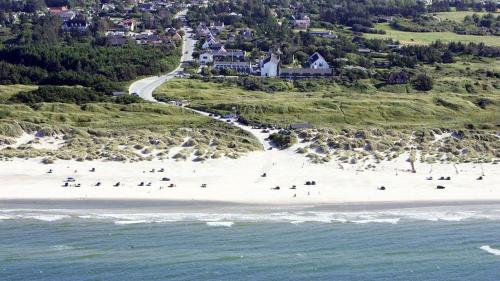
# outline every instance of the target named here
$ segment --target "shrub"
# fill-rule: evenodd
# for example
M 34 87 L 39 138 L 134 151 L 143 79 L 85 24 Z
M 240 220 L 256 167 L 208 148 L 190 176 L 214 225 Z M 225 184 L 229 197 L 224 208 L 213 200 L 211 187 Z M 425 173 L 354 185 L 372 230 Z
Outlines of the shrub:
M 412 82 L 413 87 L 417 90 L 422 91 L 430 91 L 433 87 L 433 82 L 431 78 L 425 74 L 419 74 Z
M 274 145 L 281 149 L 285 149 L 290 147 L 294 144 L 297 143 L 297 137 L 295 133 L 291 131 L 279 131 L 279 132 L 271 134 L 269 138 Z

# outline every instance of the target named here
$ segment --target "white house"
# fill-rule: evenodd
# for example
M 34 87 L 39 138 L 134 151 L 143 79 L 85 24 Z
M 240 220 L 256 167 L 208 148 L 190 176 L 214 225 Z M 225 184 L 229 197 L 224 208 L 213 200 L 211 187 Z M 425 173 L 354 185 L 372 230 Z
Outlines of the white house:
M 278 72 L 279 62 L 280 60 L 278 56 L 273 53 L 270 53 L 268 57 L 261 61 L 260 66 L 260 68 L 261 76 L 266 77 L 274 77 L 278 76 Z
M 205 52 L 199 55 L 201 56 L 199 58 L 200 64 L 208 64 L 213 62 L 213 56 L 212 52 Z
M 201 48 L 203 49 L 207 49 L 213 44 L 217 43 L 213 37 L 210 37 L 210 38 L 206 40 L 203 44 Z
M 308 58 L 308 62 L 309 68 L 318 69 L 329 69 L 330 67 L 329 65 L 323 57 L 317 52 L 315 52 Z

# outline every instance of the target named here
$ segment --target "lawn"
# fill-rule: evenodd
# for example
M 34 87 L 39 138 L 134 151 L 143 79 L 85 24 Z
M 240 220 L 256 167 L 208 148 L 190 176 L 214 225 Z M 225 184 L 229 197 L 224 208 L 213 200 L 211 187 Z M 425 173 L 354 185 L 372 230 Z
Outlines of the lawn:
M 478 43 L 483 43 L 492 46 L 500 46 L 500 38 L 497 36 L 487 36 L 465 35 L 461 35 L 451 32 L 406 32 L 393 29 L 388 23 L 380 23 L 375 26 L 376 29 L 381 29 L 386 31 L 386 34 L 364 34 L 365 37 L 371 38 L 384 39 L 391 38 L 398 41 L 402 44 L 407 45 L 417 44 L 426 45 L 439 40 L 443 42 L 456 42 L 471 43 L 469 42 Z

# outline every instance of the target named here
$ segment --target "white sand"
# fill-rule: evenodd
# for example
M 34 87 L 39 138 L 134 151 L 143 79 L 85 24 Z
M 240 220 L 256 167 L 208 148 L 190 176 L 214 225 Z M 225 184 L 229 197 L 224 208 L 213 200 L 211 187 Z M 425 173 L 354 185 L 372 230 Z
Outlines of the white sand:
M 458 175 L 454 166 L 449 164 L 416 164 L 417 173 L 405 172 L 411 167 L 404 156 L 396 161 L 380 163 L 374 170 L 360 171 L 360 164 L 352 165 L 343 164 L 343 169 L 335 161 L 325 164 L 314 164 L 307 162 L 306 158 L 289 150 L 270 150 L 252 153 L 239 159 L 224 159 L 210 160 L 203 163 L 189 161 L 159 160 L 135 163 L 58 161 L 54 164 L 46 165 L 40 164 L 40 159 L 23 160 L 19 159 L 0 162 L 0 199 L 147 199 L 224 201 L 244 203 L 285 204 L 370 202 L 440 201 L 500 200 L 500 181 L 498 165 L 488 164 L 483 165 L 475 164 L 458 164 Z M 81 187 L 62 187 L 64 180 L 68 177 L 74 177 Z M 317 186 L 306 186 L 305 181 L 316 180 Z M 138 187 L 139 182 L 152 183 L 150 187 Z M 442 176 L 451 176 L 451 181 L 436 180 Z M 165 172 L 150 173 L 151 169 L 159 170 L 164 167 Z M 486 175 L 482 181 L 475 179 L 482 174 L 482 169 Z M 161 182 L 162 177 L 169 177 L 171 182 Z M 447 188 L 443 190 L 435 189 L 437 185 L 443 185 Z M 99 187 L 93 186 L 98 180 L 103 184 Z M 171 183 L 175 183 L 177 187 L 171 188 L 166 187 Z M 386 187 L 385 191 L 377 190 L 382 185 Z M 117 182 L 121 182 L 121 186 L 117 187 L 112 186 Z M 96 167 L 96 172 L 88 172 L 92 167 Z M 288 189 L 293 185 L 297 185 L 296 190 Z M 435 180 L 425 180 L 429 176 L 433 176 Z M 280 186 L 280 190 L 270 190 L 276 186 Z M 260 177 L 263 172 L 267 173 L 267 177 Z M 207 184 L 207 188 L 200 188 L 203 183 Z M 54 170 L 52 174 L 46 173 L 50 169 Z

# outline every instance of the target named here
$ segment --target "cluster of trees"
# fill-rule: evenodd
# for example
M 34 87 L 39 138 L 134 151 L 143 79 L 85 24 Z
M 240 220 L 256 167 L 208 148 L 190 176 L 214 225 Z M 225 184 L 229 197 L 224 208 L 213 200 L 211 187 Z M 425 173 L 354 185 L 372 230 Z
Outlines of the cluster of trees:
M 439 1 L 432 1 L 432 4 L 428 8 L 429 12 L 446 12 L 451 11 L 451 8 L 454 8 L 458 11 L 464 11 L 472 9 L 475 11 L 480 12 L 482 11 L 495 12 L 498 6 L 498 4 L 494 1 L 479 1 L 457 0 L 441 0 Z
M 471 16 L 466 16 L 463 22 L 458 22 L 447 20 L 441 20 L 429 15 L 421 15 L 411 19 L 401 18 L 397 18 L 390 23 L 391 27 L 395 29 L 407 32 L 436 32 L 447 31 L 454 32 L 458 34 L 485 35 L 500 35 L 500 16 L 495 16 L 492 14 L 488 14 L 481 16 L 474 14 Z M 362 30 L 361 30 L 363 32 L 367 32 Z
M 322 21 L 349 26 L 356 24 L 368 27 L 373 27 L 373 22 L 378 21 L 379 17 L 399 15 L 406 17 L 413 17 L 426 12 L 425 4 L 421 1 L 411 0 L 406 1 L 402 0 L 381 0 L 345 1 L 341 0 L 339 1 L 329 1 L 325 4 L 322 0 L 320 6 L 320 18 Z
M 478 14 L 474 14 L 471 16 L 466 16 L 464 19 L 464 23 L 465 27 L 472 26 L 476 27 L 477 31 L 477 34 L 487 34 L 500 35 L 500 15 L 496 16 L 490 13 L 480 16 Z M 460 33 L 459 30 L 455 32 Z
M 65 85 L 80 85 L 93 88 L 98 91 L 109 92 L 121 87 L 117 82 L 132 80 L 139 76 L 157 74 L 171 70 L 177 63 L 178 55 L 178 50 L 164 46 L 151 46 L 145 47 L 130 45 L 110 48 L 81 43 L 69 45 L 53 45 L 5 46 L 0 48 L 0 84 L 15 84 L 19 83 L 26 84 Z
M 477 44 L 473 43 L 466 44 L 459 42 L 451 42 L 447 44 L 437 41 L 427 46 L 423 45 L 419 46 L 406 46 L 400 49 L 399 53 L 393 53 L 388 56 L 388 60 L 392 62 L 393 65 L 397 66 L 414 68 L 418 62 L 431 64 L 434 63 L 450 63 L 454 62 L 456 56 L 465 55 L 470 55 L 484 57 L 500 57 L 500 48 L 487 46 L 482 43 Z
M 126 104 L 142 102 L 142 100 L 138 97 L 130 95 L 119 96 L 114 98 L 89 88 L 71 87 L 47 86 L 43 86 L 33 91 L 27 92 L 21 92 L 10 98 L 10 102 L 23 103 L 30 105 L 32 105 L 43 102 L 50 102 L 65 103 L 78 104 L 78 105 L 95 102 L 113 102 L 122 104 Z

